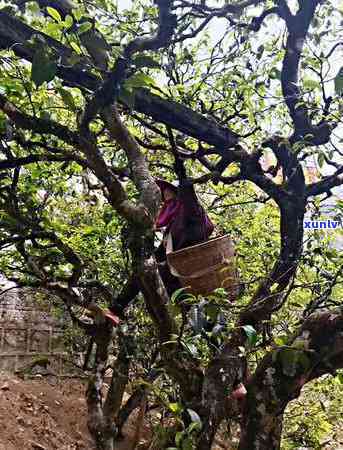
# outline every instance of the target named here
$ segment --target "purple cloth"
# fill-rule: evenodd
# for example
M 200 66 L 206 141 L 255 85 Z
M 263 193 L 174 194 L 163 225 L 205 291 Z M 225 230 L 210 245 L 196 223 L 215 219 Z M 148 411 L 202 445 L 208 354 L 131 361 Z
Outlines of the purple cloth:
M 180 201 L 176 199 L 170 199 L 165 201 L 161 209 L 155 222 L 155 225 L 157 229 L 164 227 L 169 225 L 172 220 L 174 220 L 180 209 L 181 205 Z
M 214 225 L 200 204 L 197 197 L 192 184 L 185 182 L 181 184 L 178 188 L 163 180 L 157 180 L 162 193 L 167 186 L 170 190 L 170 186 L 177 191 L 177 198 L 169 202 L 165 202 L 160 212 L 156 221 L 158 227 L 166 226 L 165 235 L 171 232 L 173 244 L 173 250 L 177 250 L 206 241 L 214 230 Z

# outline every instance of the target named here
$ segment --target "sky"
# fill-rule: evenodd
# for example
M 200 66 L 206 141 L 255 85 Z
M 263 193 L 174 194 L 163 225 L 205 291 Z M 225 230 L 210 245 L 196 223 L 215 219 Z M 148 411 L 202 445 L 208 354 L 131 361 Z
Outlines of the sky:
M 327 94 L 330 95 L 334 94 L 334 78 L 343 60 L 343 46 L 334 53 L 334 54 L 330 62 L 331 64 L 331 70 L 329 76 L 332 80 L 332 81 L 327 84 Z M 205 29 L 208 31 L 213 42 L 217 42 L 225 31 L 228 23 L 226 19 L 222 18 L 214 18 Z M 264 39 L 270 39 L 270 35 L 280 31 L 279 27 L 283 25 L 282 21 L 271 19 L 268 24 L 268 33 L 263 33 L 263 30 L 256 34 L 255 41 L 256 48 L 263 43 Z M 117 0 L 118 10 L 121 12 L 126 9 L 131 9 L 133 1 L 129 0 Z M 326 175 L 330 174 L 335 170 L 330 166 L 323 166 L 322 172 Z M 340 128 L 335 130 L 337 136 L 336 141 L 339 145 L 338 140 L 343 138 L 343 131 L 341 126 Z M 297 0 L 289 0 L 288 2 L 294 13 L 296 10 L 297 4 Z M 334 193 L 343 199 L 343 186 L 335 189 Z M 343 2 L 340 0 L 334 0 L 333 2 L 334 6 L 342 8 Z M 309 165 L 316 166 L 316 162 L 314 158 L 312 161 L 309 161 Z M 220 2 L 211 0 L 214 5 L 223 4 Z M 253 8 L 249 9 L 253 14 Z M 255 8 L 257 12 L 260 9 Z M 206 4 L 210 4 L 209 0 Z M 332 44 L 330 43 L 330 49 Z

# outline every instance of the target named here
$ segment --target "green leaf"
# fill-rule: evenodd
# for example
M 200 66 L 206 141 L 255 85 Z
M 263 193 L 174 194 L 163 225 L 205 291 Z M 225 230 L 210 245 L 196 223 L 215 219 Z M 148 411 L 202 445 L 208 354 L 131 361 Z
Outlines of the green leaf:
M 181 404 L 179 403 L 170 403 L 169 402 L 168 407 L 172 412 L 176 414 L 180 414 L 182 412 L 183 408 Z
M 81 48 L 74 42 L 70 42 L 70 45 L 75 52 L 79 55 L 82 54 Z
M 303 81 L 304 88 L 308 90 L 314 90 L 318 88 L 320 86 L 318 81 L 315 80 L 310 78 L 305 78 Z
M 71 111 L 76 112 L 77 110 L 77 108 L 75 104 L 73 96 L 69 90 L 63 88 L 59 88 L 58 91 L 58 92 L 61 96 L 64 103 L 69 107 Z
M 337 379 L 339 383 L 343 385 L 343 373 L 339 373 L 335 378 Z
M 188 434 L 189 433 L 192 433 L 194 431 L 200 431 L 202 427 L 201 420 L 200 423 L 196 422 L 192 422 L 187 429 Z
M 138 73 L 127 79 L 125 83 L 125 87 L 128 88 L 138 88 L 150 86 L 156 84 L 154 80 L 150 77 L 149 76 L 142 73 Z
M 87 236 L 88 235 L 93 235 L 91 234 L 97 233 L 97 228 L 93 226 L 89 225 L 86 225 L 83 229 L 83 234 Z
M 186 297 L 188 297 L 188 294 L 185 292 L 187 288 L 185 286 L 174 291 L 171 297 L 171 303 L 174 303 L 178 301 L 182 300 Z
M 184 432 L 182 431 L 175 433 L 175 444 L 176 444 L 179 449 L 180 447 L 180 446 L 184 437 Z
M 279 346 L 281 346 L 285 345 L 288 341 L 288 336 L 286 335 L 281 335 L 274 338 L 274 340 L 275 344 Z
M 85 22 L 84 22 L 78 26 L 77 34 L 80 35 L 86 32 L 92 28 L 92 23 L 87 21 Z
M 217 288 L 212 292 L 215 294 L 219 296 L 223 296 L 226 297 L 228 295 L 226 289 L 224 288 Z
M 335 89 L 336 95 L 343 95 L 343 67 L 341 67 L 337 74 L 335 78 Z
M 32 61 L 31 72 L 31 78 L 38 88 L 40 86 L 45 82 L 52 81 L 55 76 L 57 72 L 57 65 L 55 60 L 49 52 L 49 47 L 41 47 L 36 50 Z
M 47 7 L 47 11 L 49 15 L 59 23 L 62 21 L 61 15 L 60 14 L 55 8 L 51 7 Z
M 195 345 L 191 343 L 186 343 L 183 341 L 181 341 L 182 344 L 185 348 L 193 357 L 197 357 L 198 355 L 198 351 Z
M 193 440 L 189 437 L 187 437 L 187 438 L 183 440 L 182 445 L 182 450 L 192 450 L 194 449 L 192 441 Z
M 319 154 L 317 159 L 319 168 L 323 168 L 322 167 L 325 161 L 325 158 L 323 153 L 321 153 Z
M 246 325 L 241 328 L 243 328 L 248 339 L 248 342 L 250 346 L 254 346 L 256 344 L 257 340 L 257 333 L 253 326 L 249 325 Z
M 134 107 L 135 103 L 135 94 L 133 90 L 132 89 L 128 89 L 123 86 L 122 86 L 119 93 L 119 98 L 131 111 Z
M 81 8 L 77 8 L 79 9 L 73 9 L 72 12 L 74 17 L 76 21 L 79 21 L 83 15 L 83 12 Z
M 35 1 L 34 2 L 30 2 L 32 3 L 28 6 L 29 11 L 33 14 L 38 15 L 40 12 L 40 8 L 39 4 Z M 4 10 L 3 8 L 2 12 Z
M 61 29 L 61 25 L 58 23 L 54 21 L 48 23 L 45 30 L 47 34 L 48 34 L 53 37 L 58 38 L 58 37 L 60 34 Z
M 270 78 L 273 79 L 279 79 L 280 81 L 281 77 L 281 71 L 275 68 L 274 67 L 270 73 Z
M 65 28 L 68 29 L 72 27 L 74 22 L 73 18 L 71 17 L 73 16 L 67 15 L 65 18 L 64 25 L 65 23 Z
M 133 59 L 133 64 L 138 68 L 146 67 L 149 68 L 159 68 L 161 67 L 159 63 L 155 61 L 152 57 L 144 55 L 140 55 Z

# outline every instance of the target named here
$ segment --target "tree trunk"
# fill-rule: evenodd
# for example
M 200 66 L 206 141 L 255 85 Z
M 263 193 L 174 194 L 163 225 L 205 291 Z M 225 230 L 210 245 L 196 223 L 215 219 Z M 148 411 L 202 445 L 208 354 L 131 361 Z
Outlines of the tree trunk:
M 112 329 L 104 324 L 96 330 L 94 338 L 96 343 L 96 359 L 93 374 L 90 376 L 86 395 L 87 399 L 88 413 L 88 421 L 87 423 L 89 431 L 93 438 L 96 445 L 97 450 L 113 450 L 114 446 L 114 439 L 116 435 L 116 429 L 111 420 L 108 420 L 104 414 L 102 403 L 102 389 L 108 356 L 108 350 L 112 337 Z
M 218 426 L 219 426 L 218 421 L 211 418 L 210 417 L 204 424 L 197 443 L 196 449 L 199 450 L 211 450 L 212 445 Z
M 96 442 L 96 446 L 97 450 L 114 450 L 114 440 L 113 435 L 107 435 L 106 437 L 106 433 L 100 433 L 103 435 L 97 439 Z
M 239 450 L 276 450 L 280 449 L 282 426 L 282 414 L 278 415 L 274 415 L 263 411 L 264 405 L 261 403 L 255 410 L 253 414 L 249 414 L 249 417 L 245 424 L 241 424 L 241 435 L 239 447 Z

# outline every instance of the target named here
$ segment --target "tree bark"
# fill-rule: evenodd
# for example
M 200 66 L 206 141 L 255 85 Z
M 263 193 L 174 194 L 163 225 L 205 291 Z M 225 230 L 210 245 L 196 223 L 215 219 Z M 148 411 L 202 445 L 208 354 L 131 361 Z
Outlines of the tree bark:
M 280 449 L 282 426 L 282 413 L 279 417 L 272 414 L 266 414 L 261 418 L 258 413 L 253 417 L 250 416 L 249 421 L 241 432 L 241 438 L 238 450 L 276 450 Z
M 343 364 L 343 341 L 342 337 L 343 315 L 343 307 L 331 311 L 313 314 L 305 321 L 292 341 L 289 345 L 277 348 L 268 353 L 261 362 L 247 385 L 248 394 L 244 405 L 241 424 L 241 434 L 239 450 L 276 450 L 280 448 L 283 417 L 284 411 L 290 401 L 300 396 L 301 389 L 306 383 L 326 373 L 335 373 L 336 369 L 341 368 Z
M 112 327 L 111 329 L 104 323 L 97 331 L 94 336 L 97 347 L 96 350 L 96 359 L 94 372 L 90 377 L 86 394 L 88 411 L 88 421 L 87 423 L 89 431 L 95 442 L 97 450 L 113 450 L 114 440 L 116 434 L 116 430 L 111 420 L 109 420 L 104 414 L 102 403 L 102 390 L 105 372 L 108 356 L 108 350 L 112 337 Z

